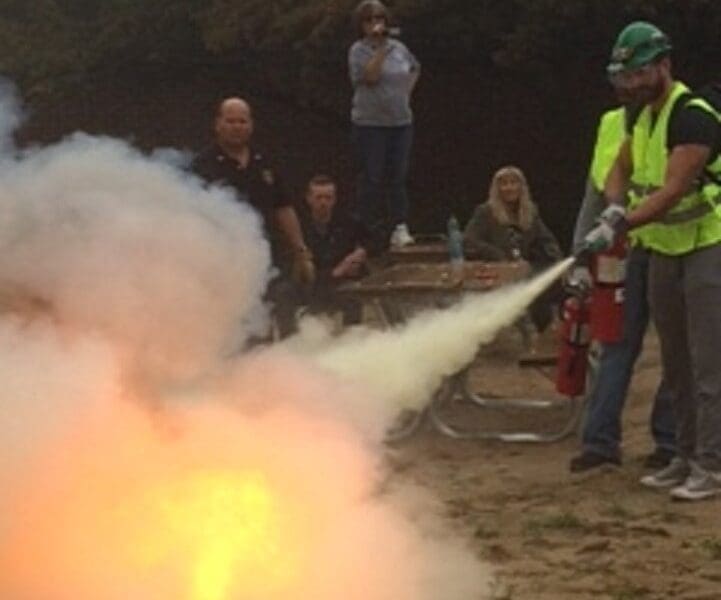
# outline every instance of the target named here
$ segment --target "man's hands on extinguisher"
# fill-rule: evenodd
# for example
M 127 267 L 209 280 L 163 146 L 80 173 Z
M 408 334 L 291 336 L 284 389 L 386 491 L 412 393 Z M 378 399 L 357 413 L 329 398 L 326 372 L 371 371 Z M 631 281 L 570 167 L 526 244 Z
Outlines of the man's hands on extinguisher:
M 600 214 L 597 226 L 588 233 L 584 240 L 584 250 L 593 253 L 600 252 L 609 249 L 615 242 L 617 238 L 625 233 L 629 227 L 628 221 L 626 219 L 626 210 L 624 206 L 615 203 L 610 205 Z
M 591 289 L 593 282 L 590 269 L 585 265 L 576 264 L 568 271 L 563 283 L 566 290 L 570 293 L 586 293 Z

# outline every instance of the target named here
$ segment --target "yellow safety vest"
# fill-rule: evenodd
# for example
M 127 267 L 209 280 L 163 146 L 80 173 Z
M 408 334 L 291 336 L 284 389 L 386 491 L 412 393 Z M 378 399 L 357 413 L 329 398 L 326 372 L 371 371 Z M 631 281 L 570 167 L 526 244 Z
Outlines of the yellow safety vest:
M 626 109 L 621 107 L 610 110 L 603 114 L 600 120 L 590 168 L 590 178 L 597 190 L 602 191 L 608 174 L 616 159 L 621 145 L 626 135 Z
M 633 237 L 644 246 L 660 253 L 670 255 L 679 255 L 721 242 L 721 209 L 716 207 L 721 201 L 721 191 L 718 184 L 705 182 L 685 196 L 658 222 L 650 223 L 632 231 Z M 641 111 L 632 131 L 631 148 L 633 168 L 629 193 L 629 209 L 638 206 L 647 195 L 663 186 L 668 159 L 667 138 L 669 119 L 674 105 L 682 96 L 686 97 L 690 90 L 683 84 L 677 81 L 673 86 L 668 98 L 653 122 L 653 116 L 648 106 Z M 717 119 L 721 118 L 707 102 L 699 98 L 695 98 L 688 102 L 713 114 Z M 716 173 L 721 173 L 721 160 L 716 160 L 709 168 Z

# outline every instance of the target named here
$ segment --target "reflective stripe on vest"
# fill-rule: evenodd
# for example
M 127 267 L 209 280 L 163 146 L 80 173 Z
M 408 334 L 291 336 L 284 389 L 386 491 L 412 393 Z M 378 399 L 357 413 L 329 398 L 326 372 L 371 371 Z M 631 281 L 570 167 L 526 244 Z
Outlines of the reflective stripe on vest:
M 711 186 L 706 186 L 704 196 L 705 201 L 687 209 L 670 211 L 664 215 L 660 222 L 666 224 L 672 224 L 681 223 L 699 218 L 712 211 L 719 213 L 721 212 L 721 188 L 718 186 L 712 186 L 717 188 L 714 193 L 709 194 Z M 642 187 L 637 184 L 632 182 L 629 187 L 629 197 L 634 199 L 633 206 L 640 204 L 640 200 L 660 188 L 657 186 L 648 186 Z
M 643 246 L 667 255 L 680 255 L 721 241 L 721 210 L 715 207 L 720 198 L 718 185 L 700 183 L 697 188 L 685 196 L 659 221 L 648 224 L 633 231 L 632 236 Z M 633 169 L 629 194 L 629 204 L 631 208 L 638 206 L 649 193 L 663 186 L 668 158 L 667 140 L 668 122 L 674 105 L 682 96 L 686 97 L 689 92 L 684 84 L 676 82 L 654 122 L 652 113 L 648 106 L 642 110 L 633 128 L 631 143 Z M 719 117 L 703 99 L 692 99 L 695 105 Z

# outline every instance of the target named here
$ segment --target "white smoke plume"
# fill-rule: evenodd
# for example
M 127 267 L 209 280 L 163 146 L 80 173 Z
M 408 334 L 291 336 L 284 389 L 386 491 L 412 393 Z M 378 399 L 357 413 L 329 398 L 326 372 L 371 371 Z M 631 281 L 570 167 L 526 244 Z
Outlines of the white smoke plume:
M 0 588 L 5 598 L 66 600 L 186 598 L 190 600 L 294 600 L 298 598 L 377 600 L 426 600 L 482 598 L 489 573 L 465 547 L 437 525 L 437 508 L 417 490 L 381 491 L 381 456 L 336 414 L 323 409 L 317 399 L 349 394 L 344 385 L 296 360 L 280 360 L 261 353 L 246 361 L 238 361 L 216 385 L 195 390 L 195 400 L 149 418 L 140 398 L 128 398 L 119 382 L 112 352 L 100 351 L 87 341 L 75 348 L 61 340 L 28 342 L 22 326 L 2 341 L 13 347 L 18 360 L 32 376 L 14 387 L 15 398 L 26 401 L 21 410 L 9 410 L 3 397 L 2 430 L 15 421 L 18 444 L 10 465 L 2 465 L 7 486 L 0 504 Z
M 501 329 L 512 324 L 535 298 L 568 269 L 573 260 L 569 258 L 531 280 L 518 283 L 480 294 L 469 294 L 456 304 L 442 310 L 427 310 L 420 312 L 404 325 L 388 331 L 354 328 L 340 336 L 332 337 L 329 327 L 322 321 L 308 319 L 299 335 L 284 344 L 288 350 L 308 358 L 324 369 L 366 390 L 375 403 L 347 406 L 349 414 L 354 414 L 372 436 L 382 436 L 385 427 L 402 409 L 418 409 L 426 405 L 445 377 L 452 375 L 471 362 L 481 345 L 491 342 Z
M 470 360 L 477 346 L 514 319 L 557 273 L 507 291 L 467 300 L 452 309 L 424 314 L 396 332 L 355 331 L 337 339 L 300 337 L 288 344 L 244 354 L 238 352 L 247 336 L 263 329 L 267 319 L 261 298 L 269 276 L 269 253 L 257 215 L 237 203 L 226 189 L 207 189 L 164 159 L 150 158 L 119 141 L 77 134 L 54 146 L 3 159 L 0 170 L 0 487 L 0 597 L 16 600 L 250 600 L 462 600 L 486 598 L 490 573 L 461 542 L 445 531 L 437 508 L 425 493 L 389 482 L 379 439 L 400 408 L 423 404 L 440 380 Z
M 13 83 L 4 78 L 0 77 L 0 157 L 10 154 L 14 147 L 12 136 L 24 118 L 16 89 Z
M 204 190 L 199 183 L 162 161 L 151 161 L 122 142 L 77 134 L 50 148 L 34 151 L 18 160 L 6 164 L 0 175 L 0 289 L 43 310 L 59 323 L 67 323 L 73 330 L 104 335 L 123 351 L 129 371 L 141 371 L 145 377 L 172 379 L 190 378 L 209 369 L 220 354 L 236 350 L 258 324 L 247 318 L 261 315 L 261 295 L 269 277 L 269 252 L 255 213 L 233 201 L 228 191 L 218 189 Z

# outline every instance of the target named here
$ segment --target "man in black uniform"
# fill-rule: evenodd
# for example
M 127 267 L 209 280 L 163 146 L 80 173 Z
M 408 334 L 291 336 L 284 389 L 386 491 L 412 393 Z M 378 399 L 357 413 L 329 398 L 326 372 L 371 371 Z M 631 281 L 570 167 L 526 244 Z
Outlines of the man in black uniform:
M 209 183 L 225 184 L 235 189 L 239 202 L 247 202 L 260 213 L 271 248 L 273 263 L 281 272 L 269 285 L 267 297 L 274 305 L 274 314 L 282 338 L 293 331 L 295 326 L 295 311 L 299 299 L 296 287 L 289 277 L 291 270 L 297 282 L 308 283 L 314 279 L 312 257 L 304 242 L 297 215 L 277 175 L 262 155 L 254 151 L 250 144 L 254 125 L 250 106 L 243 98 L 229 97 L 219 103 L 215 116 L 214 126 L 215 142 L 196 157 L 191 168 Z
M 336 291 L 338 286 L 346 281 L 358 278 L 367 272 L 366 260 L 367 254 L 366 248 L 370 240 L 370 236 L 364 225 L 344 211 L 337 209 L 337 188 L 334 180 L 325 175 L 315 175 L 308 183 L 305 194 L 306 210 L 301 212 L 301 224 L 304 237 L 311 251 L 317 276 L 315 283 L 310 289 L 308 304 L 311 312 L 325 312 L 342 311 L 344 324 L 358 324 L 361 319 L 361 303 L 351 298 L 341 298 Z

